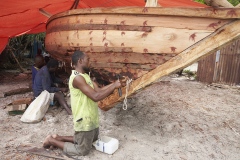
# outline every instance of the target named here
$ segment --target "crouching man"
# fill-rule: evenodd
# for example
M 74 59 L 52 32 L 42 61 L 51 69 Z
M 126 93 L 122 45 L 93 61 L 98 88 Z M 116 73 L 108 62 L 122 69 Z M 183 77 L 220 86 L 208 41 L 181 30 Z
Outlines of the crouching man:
M 51 135 L 47 136 L 47 137 L 43 143 L 43 147 L 47 148 L 52 147 L 57 147 L 61 149 L 68 155 L 72 156 L 76 155 L 83 156 L 87 155 L 90 151 L 93 142 L 98 139 L 99 129 L 99 122 L 98 107 L 97 102 L 105 98 L 111 94 L 114 90 L 123 86 L 121 82 L 118 80 L 100 89 L 94 82 L 92 82 L 88 74 L 89 70 L 89 59 L 88 55 L 80 51 L 75 51 L 72 57 L 72 63 L 76 70 L 73 70 L 69 80 L 69 86 L 71 97 L 71 105 L 73 118 L 74 128 L 75 131 L 74 136 L 67 136 Z

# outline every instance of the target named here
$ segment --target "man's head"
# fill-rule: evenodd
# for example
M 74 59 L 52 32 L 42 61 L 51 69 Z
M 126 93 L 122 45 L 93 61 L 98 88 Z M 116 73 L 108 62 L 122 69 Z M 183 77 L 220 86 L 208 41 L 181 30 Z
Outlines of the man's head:
M 35 58 L 35 62 L 34 66 L 40 69 L 41 67 L 45 65 L 44 57 L 40 55 L 37 55 Z
M 49 72 L 55 72 L 57 69 L 59 64 L 57 60 L 53 59 L 50 59 L 47 64 L 47 69 L 48 67 Z
M 75 51 L 72 56 L 72 63 L 75 67 L 76 68 L 80 67 L 86 74 L 87 71 L 88 73 L 90 69 L 89 66 L 89 59 L 88 55 L 80 51 Z

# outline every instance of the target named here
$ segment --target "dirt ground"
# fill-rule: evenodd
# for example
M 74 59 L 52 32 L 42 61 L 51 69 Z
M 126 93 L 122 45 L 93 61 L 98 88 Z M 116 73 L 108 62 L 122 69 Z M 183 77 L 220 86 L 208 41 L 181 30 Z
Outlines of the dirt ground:
M 128 99 L 128 108 L 126 111 L 122 109 L 122 103 L 120 103 L 112 109 L 106 112 L 99 110 L 101 124 L 100 129 L 100 136 L 108 136 L 113 137 L 119 140 L 119 149 L 112 155 L 97 151 L 93 148 L 88 156 L 74 158 L 88 160 L 92 159 L 137 160 L 157 160 L 161 159 L 165 160 L 205 160 L 209 159 L 240 160 L 240 90 L 238 87 L 220 86 L 214 86 L 192 81 L 184 77 L 175 78 L 171 76 L 162 79 L 134 95 Z M 51 107 L 41 122 L 34 124 L 27 124 L 20 121 L 21 115 L 10 116 L 6 110 L 6 105 L 14 99 L 33 96 L 32 92 L 21 94 L 0 98 L 0 155 L 2 160 L 11 160 L 54 159 L 18 151 L 17 148 L 24 145 L 41 147 L 44 139 L 48 134 L 73 135 L 72 117 L 68 115 L 64 109 L 55 107 Z M 4 92 L 16 88 L 27 87 L 30 81 L 31 75 L 25 75 L 10 73 L 0 72 L 0 92 Z M 60 154 L 61 150 L 55 150 L 56 155 Z

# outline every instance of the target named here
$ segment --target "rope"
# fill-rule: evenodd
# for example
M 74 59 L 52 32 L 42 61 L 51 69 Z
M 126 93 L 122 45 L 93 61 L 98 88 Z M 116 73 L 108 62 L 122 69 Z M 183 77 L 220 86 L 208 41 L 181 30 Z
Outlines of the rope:
M 128 92 L 130 85 L 130 84 L 132 81 L 132 79 L 128 79 L 126 82 L 126 92 L 123 103 L 123 110 L 127 110 L 127 100 Z

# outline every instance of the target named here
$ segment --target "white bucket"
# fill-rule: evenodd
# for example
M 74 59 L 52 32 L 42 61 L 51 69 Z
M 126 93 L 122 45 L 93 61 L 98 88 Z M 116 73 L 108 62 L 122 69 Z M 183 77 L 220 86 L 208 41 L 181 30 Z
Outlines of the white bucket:
M 96 141 L 92 143 L 94 144 L 93 145 L 96 149 L 97 150 L 108 154 L 112 154 L 118 149 L 119 145 L 119 141 L 117 139 L 105 136 L 102 137 Z

